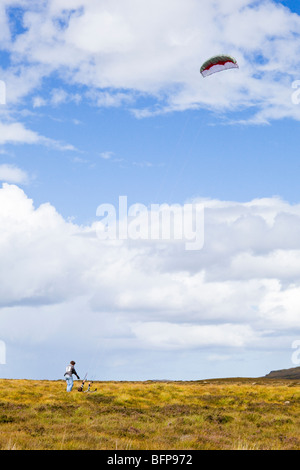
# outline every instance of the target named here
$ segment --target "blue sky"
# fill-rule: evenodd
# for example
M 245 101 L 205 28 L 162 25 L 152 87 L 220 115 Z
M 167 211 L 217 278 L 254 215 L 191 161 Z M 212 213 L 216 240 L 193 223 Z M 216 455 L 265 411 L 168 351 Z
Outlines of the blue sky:
M 300 336 L 299 309 L 300 283 L 299 258 L 299 134 L 300 104 L 293 102 L 293 83 L 300 78 L 300 9 L 297 1 L 218 0 L 213 8 L 209 0 L 154 1 L 150 10 L 146 1 L 48 0 L 44 2 L 21 0 L 4 0 L 0 10 L 0 79 L 6 83 L 6 104 L 0 106 L 0 190 L 0 243 L 1 269 L 0 340 L 6 347 L 6 362 L 0 365 L 1 377 L 60 378 L 66 362 L 74 358 L 83 376 L 88 368 L 91 375 L 104 379 L 140 380 L 162 378 L 191 380 L 221 376 L 261 376 L 273 369 L 292 367 L 292 344 Z M 129 204 L 183 204 L 200 201 L 205 211 L 205 245 L 199 252 L 186 252 L 181 243 L 103 243 L 96 239 L 97 207 L 107 202 L 117 207 L 120 196 L 127 196 Z M 202 79 L 199 70 L 203 61 L 221 51 L 237 57 L 240 68 Z M 42 367 L 45 362 L 50 364 L 46 374 Z M 72 330 L 70 342 L 64 335 Z
M 208 111 L 190 110 L 160 116 L 138 119 L 127 109 L 111 109 L 99 110 L 86 105 L 65 104 L 55 109 L 47 107 L 26 120 L 35 131 L 54 140 L 71 143 L 77 150 L 59 152 L 56 148 L 44 148 L 40 146 L 23 146 L 5 145 L 6 152 L 14 154 L 10 161 L 4 153 L 2 160 L 21 167 L 32 177 L 26 193 L 38 204 L 50 201 L 64 217 L 75 217 L 79 223 L 86 223 L 94 217 L 97 205 L 104 202 L 115 202 L 118 195 L 127 194 L 131 202 L 154 203 L 182 203 L 193 197 L 206 197 L 244 202 L 259 197 L 270 197 L 278 195 L 292 203 L 298 202 L 298 123 L 287 119 L 262 126 L 238 124 L 228 125 Z

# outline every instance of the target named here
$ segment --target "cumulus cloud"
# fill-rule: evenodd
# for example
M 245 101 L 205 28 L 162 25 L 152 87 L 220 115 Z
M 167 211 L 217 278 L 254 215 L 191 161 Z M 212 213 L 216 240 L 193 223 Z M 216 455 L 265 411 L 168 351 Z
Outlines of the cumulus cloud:
M 52 205 L 44 204 L 36 208 L 32 200 L 17 186 L 4 184 L 0 192 L 0 245 L 1 267 L 0 273 L 1 329 L 2 338 L 24 342 L 24 331 L 29 342 L 40 342 L 40 317 L 44 319 L 43 341 L 58 341 L 70 321 L 73 325 L 72 334 L 76 340 L 83 336 L 90 347 L 98 341 L 110 348 L 162 350 L 185 350 L 204 349 L 211 353 L 229 350 L 280 348 L 284 339 L 300 331 L 299 300 L 300 292 L 299 239 L 300 205 L 293 206 L 277 198 L 251 201 L 245 204 L 206 200 L 205 246 L 198 253 L 185 251 L 183 243 L 151 241 L 104 241 L 96 237 L 97 221 L 90 226 L 79 226 L 62 218 Z M 286 237 L 278 237 L 278 233 L 285 233 Z

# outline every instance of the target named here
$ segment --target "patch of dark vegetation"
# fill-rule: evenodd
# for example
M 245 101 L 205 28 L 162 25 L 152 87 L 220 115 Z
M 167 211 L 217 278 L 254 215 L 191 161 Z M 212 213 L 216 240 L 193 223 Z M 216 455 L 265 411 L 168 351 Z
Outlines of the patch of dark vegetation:
M 228 415 L 225 415 L 218 413 L 214 413 L 216 414 L 208 414 L 205 419 L 207 421 L 212 423 L 223 424 L 221 425 L 230 423 L 235 420 L 234 419 L 232 416 Z
M 29 405 L 10 402 L 0 402 L 0 411 L 17 411 L 24 410 L 29 408 Z
M 0 424 L 3 424 L 12 423 L 16 422 L 16 418 L 10 416 L 4 415 L 0 415 Z
M 200 413 L 201 413 L 202 407 L 197 405 L 172 404 L 170 405 L 166 405 L 157 409 L 158 412 L 163 413 L 164 416 L 172 417 L 176 416 L 189 415 Z
M 99 404 L 108 404 L 112 403 L 115 399 L 115 397 L 113 396 L 105 396 L 98 394 L 91 394 L 93 395 L 88 395 L 87 399 L 90 403 Z
M 128 407 L 122 406 L 114 405 L 112 406 L 107 406 L 100 408 L 99 407 L 98 413 L 103 414 L 119 414 L 123 416 L 137 417 L 143 415 L 144 411 L 143 410 L 139 408 Z
M 69 413 L 78 409 L 79 408 L 78 404 L 77 406 L 72 404 L 42 404 L 44 405 L 40 405 L 35 408 L 37 412 L 41 412 L 60 413 Z
M 22 432 L 24 432 L 28 434 L 32 437 L 36 437 L 43 436 L 47 431 L 45 427 L 41 425 L 35 425 L 31 427 L 29 426 L 23 426 L 22 428 Z

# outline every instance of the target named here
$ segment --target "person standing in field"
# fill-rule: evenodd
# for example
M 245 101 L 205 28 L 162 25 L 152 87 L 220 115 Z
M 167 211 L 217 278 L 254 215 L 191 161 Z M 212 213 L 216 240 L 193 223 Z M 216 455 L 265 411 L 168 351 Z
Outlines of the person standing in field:
M 65 379 L 67 383 L 67 392 L 71 392 L 73 388 L 73 374 L 76 375 L 77 379 L 79 380 L 80 378 L 77 373 L 74 366 L 75 366 L 76 363 L 73 361 L 71 361 L 69 365 L 66 367 L 66 371 L 64 375 Z

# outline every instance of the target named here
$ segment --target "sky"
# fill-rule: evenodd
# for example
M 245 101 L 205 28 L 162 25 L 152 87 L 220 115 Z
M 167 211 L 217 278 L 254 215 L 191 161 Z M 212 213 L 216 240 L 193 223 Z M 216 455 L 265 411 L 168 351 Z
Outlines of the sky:
M 1 0 L 0 13 L 0 377 L 61 380 L 68 362 L 75 359 L 79 375 L 101 380 L 197 380 L 222 377 L 259 377 L 273 370 L 299 366 L 295 349 L 300 339 L 300 202 L 299 177 L 300 71 L 300 7 L 298 1 L 201 0 L 85 0 Z M 150 214 L 153 204 L 181 210 L 189 205 L 203 208 L 203 243 L 198 250 L 186 250 L 185 239 L 142 239 L 138 236 L 112 240 L 99 236 L 104 225 L 98 210 L 103 204 L 115 208 L 118 217 L 121 197 L 126 197 L 129 209 L 140 203 Z M 203 78 L 199 70 L 204 61 L 217 53 L 235 57 L 240 67 Z

